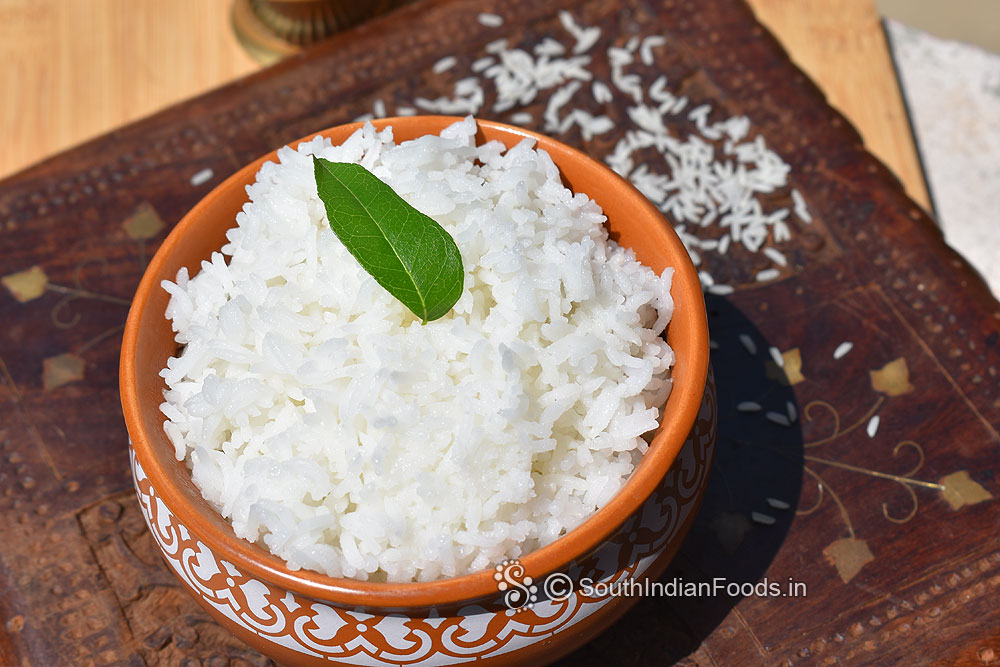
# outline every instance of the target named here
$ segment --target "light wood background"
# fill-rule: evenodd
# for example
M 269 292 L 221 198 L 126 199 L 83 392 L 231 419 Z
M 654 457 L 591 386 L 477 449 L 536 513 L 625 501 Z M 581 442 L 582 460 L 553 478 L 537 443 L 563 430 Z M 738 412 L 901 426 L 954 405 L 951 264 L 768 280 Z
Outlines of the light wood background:
M 230 0 L 0 0 L 0 175 L 10 174 L 51 154 L 256 70 L 258 66 L 240 47 L 229 25 Z
M 230 28 L 230 0 L 0 0 L 0 177 L 8 175 L 61 150 L 258 69 L 258 65 L 240 48 Z M 748 0 L 762 22 L 782 41 L 794 61 L 818 83 L 834 106 L 841 110 L 859 130 L 869 148 L 900 177 L 911 197 L 927 208 L 927 194 L 895 76 L 873 0 Z

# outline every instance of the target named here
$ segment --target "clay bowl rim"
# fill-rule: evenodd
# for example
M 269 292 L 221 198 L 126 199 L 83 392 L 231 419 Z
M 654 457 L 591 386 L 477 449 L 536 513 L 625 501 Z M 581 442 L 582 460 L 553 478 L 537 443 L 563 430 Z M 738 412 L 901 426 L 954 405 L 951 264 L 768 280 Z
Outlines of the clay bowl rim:
M 492 569 L 435 581 L 406 583 L 371 582 L 332 577 L 308 570 L 290 570 L 280 558 L 236 536 L 212 506 L 180 488 L 186 481 L 191 486 L 188 470 L 169 453 L 167 465 L 153 450 L 166 436 L 149 434 L 143 419 L 135 357 L 142 330 L 139 322 L 162 278 L 175 278 L 163 272 L 183 236 L 193 232 L 212 203 L 234 188 L 244 189 L 265 161 L 277 159 L 275 150 L 238 170 L 199 201 L 171 231 L 153 257 L 140 281 L 128 316 L 121 349 L 120 386 L 123 411 L 134 451 L 154 489 L 176 518 L 216 554 L 251 575 L 312 598 L 346 605 L 399 610 L 444 606 L 499 595 Z M 628 199 L 652 225 L 642 231 L 664 244 L 674 273 L 671 291 L 677 309 L 668 329 L 668 338 L 690 340 L 687 354 L 675 362 L 673 387 L 667 402 L 667 413 L 642 461 L 624 486 L 610 502 L 567 535 L 520 558 L 526 572 L 536 579 L 561 569 L 599 546 L 650 496 L 670 468 L 695 423 L 705 390 L 709 359 L 707 314 L 698 275 L 683 245 L 660 211 L 629 183 L 605 165 L 579 151 L 549 137 L 504 123 L 477 120 L 480 141 L 485 129 L 496 137 L 531 137 L 548 152 L 561 171 L 567 164 L 599 174 L 601 181 L 600 199 L 606 202 L 614 198 Z M 376 129 L 392 124 L 397 135 L 416 136 L 438 131 L 462 118 L 443 116 L 412 116 L 375 120 Z M 316 136 L 343 133 L 344 138 L 364 124 L 359 122 L 328 128 L 289 143 L 293 147 Z

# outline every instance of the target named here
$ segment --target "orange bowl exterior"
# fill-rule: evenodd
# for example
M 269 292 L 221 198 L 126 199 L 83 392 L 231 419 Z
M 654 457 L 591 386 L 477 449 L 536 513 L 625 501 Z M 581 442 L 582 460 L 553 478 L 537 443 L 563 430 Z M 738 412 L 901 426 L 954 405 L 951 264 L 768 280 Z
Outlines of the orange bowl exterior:
M 167 550 L 188 539 L 194 554 L 201 548 L 248 580 L 263 582 L 270 592 L 285 591 L 299 599 L 319 601 L 357 613 L 418 618 L 452 613 L 472 605 L 497 607 L 499 594 L 493 570 L 431 582 L 393 584 L 333 578 L 313 572 L 289 570 L 279 558 L 235 535 L 227 522 L 202 497 L 163 431 L 163 417 L 159 410 L 165 386 L 158 373 L 177 349 L 170 324 L 164 316 L 169 297 L 159 286 L 163 279 L 173 280 L 181 266 L 196 274 L 202 262 L 225 243 L 225 236 L 246 200 L 245 189 L 265 161 L 277 159 L 274 151 L 238 171 L 199 202 L 174 228 L 151 261 L 134 297 L 123 339 L 120 372 L 121 401 L 132 446 L 133 469 L 144 513 L 168 562 L 198 598 L 200 584 L 184 579 L 197 569 L 187 561 L 172 562 Z M 519 564 L 537 581 L 548 574 L 572 568 L 621 535 L 623 525 L 641 514 L 655 496 L 665 494 L 664 480 L 683 447 L 696 447 L 693 462 L 703 470 L 709 466 L 715 437 L 714 389 L 707 385 L 709 352 L 707 320 L 699 279 L 683 245 L 657 209 L 630 184 L 602 164 L 555 140 L 512 126 L 478 120 L 477 141 L 499 140 L 509 147 L 529 137 L 552 156 L 570 190 L 587 193 L 605 210 L 610 235 L 656 272 L 673 266 L 674 315 L 666 336 L 676 355 L 672 391 L 665 406 L 662 422 L 639 466 L 619 493 L 590 519 L 557 541 L 523 557 Z M 376 120 L 377 129 L 391 124 L 396 142 L 438 132 L 459 119 L 434 115 Z M 248 642 L 284 661 L 304 660 L 302 652 L 261 638 L 261 631 L 246 628 L 202 599 L 208 610 Z M 568 635 L 557 642 L 558 632 L 549 640 L 499 655 L 496 659 L 546 661 L 574 647 Z M 628 601 L 618 600 L 601 614 L 595 613 L 573 626 L 577 644 L 583 642 L 625 610 Z M 645 566 L 643 576 L 654 576 L 665 566 L 693 518 L 693 511 Z M 319 132 L 339 144 L 362 125 L 356 122 Z M 701 488 L 686 501 L 698 507 Z M 337 656 L 322 656 L 322 665 L 338 661 Z M 223 577 L 221 586 L 235 586 L 232 577 Z

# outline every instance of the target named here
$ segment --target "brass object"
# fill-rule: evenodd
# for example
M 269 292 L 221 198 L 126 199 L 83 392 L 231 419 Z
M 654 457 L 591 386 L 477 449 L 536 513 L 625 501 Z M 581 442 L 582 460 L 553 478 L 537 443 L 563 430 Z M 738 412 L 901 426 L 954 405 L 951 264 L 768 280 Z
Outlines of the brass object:
M 238 40 L 254 59 L 263 64 L 271 64 L 335 34 L 406 3 L 412 0 L 376 0 L 359 2 L 355 0 L 234 0 L 232 11 L 232 25 Z

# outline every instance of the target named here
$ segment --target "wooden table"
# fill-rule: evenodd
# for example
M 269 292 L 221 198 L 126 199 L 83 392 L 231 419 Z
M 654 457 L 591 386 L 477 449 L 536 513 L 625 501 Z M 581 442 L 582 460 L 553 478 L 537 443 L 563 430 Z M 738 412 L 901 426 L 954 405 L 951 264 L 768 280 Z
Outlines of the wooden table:
M 799 582 L 807 587 L 802 597 L 648 598 L 565 664 L 842 664 L 862 661 L 877 664 L 995 664 L 1000 653 L 1000 455 L 1000 305 L 886 168 L 865 151 L 859 137 L 738 0 L 689 2 L 638 0 L 509 0 L 501 10 L 474 0 L 425 0 L 267 71 L 120 129 L 0 182 L 0 321 L 0 642 L 0 664 L 248 664 L 267 662 L 219 628 L 176 584 L 158 556 L 131 489 L 117 385 L 119 338 L 131 295 L 147 261 L 174 222 L 223 177 L 262 153 L 311 131 L 347 121 L 383 102 L 392 109 L 453 92 L 453 85 L 498 37 L 529 48 L 545 34 L 566 36 L 554 12 L 566 7 L 581 24 L 604 29 L 595 56 L 594 74 L 607 80 L 606 46 L 626 44 L 631 34 L 666 36 L 639 78 L 645 88 L 664 73 L 678 92 L 724 116 L 747 115 L 751 130 L 791 166 L 788 184 L 766 199 L 766 207 L 794 207 L 791 188 L 799 190 L 813 221 L 790 220 L 791 238 L 766 240 L 788 260 L 774 279 L 758 280 L 763 255 L 734 247 L 727 255 L 705 252 L 703 268 L 736 291 L 708 296 L 719 395 L 720 429 L 716 462 L 700 515 L 666 579 Z M 558 137 L 600 158 L 608 155 L 631 127 L 630 101 L 618 93 L 605 105 L 583 96 L 577 107 L 616 119 L 613 129 L 590 139 L 573 128 Z M 505 120 L 527 111 L 539 128 L 552 87 L 522 108 L 493 113 L 494 92 L 488 92 L 480 115 Z M 484 27 L 475 16 L 491 8 L 506 17 L 502 27 Z M 693 121 L 680 115 L 667 120 L 669 131 L 688 136 Z M 444 54 L 458 56 L 453 71 L 432 72 Z M 638 157 L 648 169 L 663 172 L 663 159 Z M 744 400 L 763 404 L 760 414 L 737 409 Z M 692 234 L 718 233 L 710 224 Z
M 8 0 L 0 3 L 0 90 L 19 91 L 0 100 L 0 135 L 6 149 L 0 153 L 0 176 L 8 175 L 47 156 L 259 69 L 238 44 L 229 24 L 230 1 L 174 0 L 165 3 L 152 0 L 91 0 L 86 3 L 67 3 L 61 0 Z M 843 112 L 864 138 L 866 146 L 900 178 L 911 197 L 929 210 L 926 189 L 894 71 L 873 0 L 749 0 L 760 21 L 774 33 L 795 62 L 820 86 L 833 106 Z

